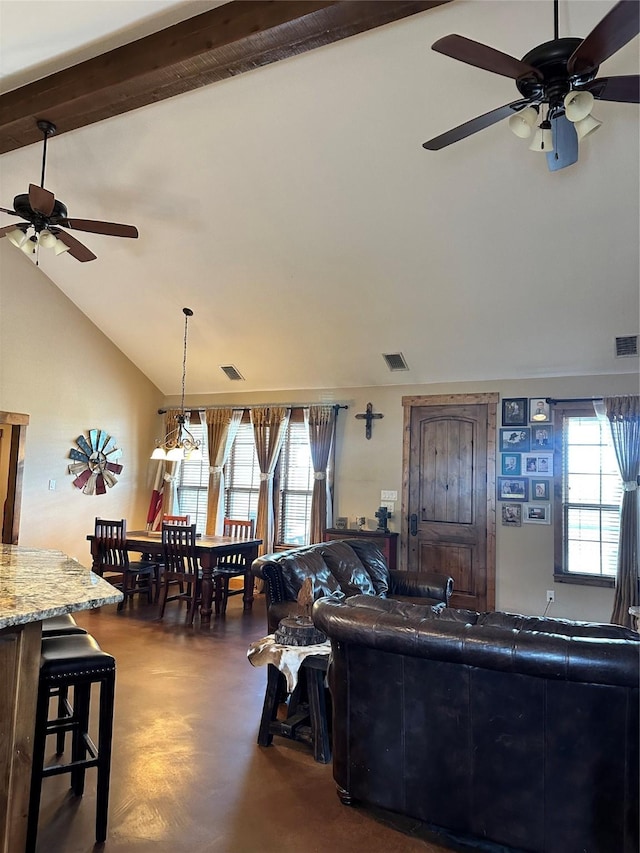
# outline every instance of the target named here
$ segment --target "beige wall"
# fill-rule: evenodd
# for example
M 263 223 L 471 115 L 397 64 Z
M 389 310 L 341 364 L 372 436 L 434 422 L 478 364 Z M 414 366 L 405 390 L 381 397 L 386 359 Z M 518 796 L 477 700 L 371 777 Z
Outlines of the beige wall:
M 28 258 L 3 239 L 0 243 L 0 410 L 29 414 L 19 543 L 26 546 L 60 549 L 89 565 L 89 548 L 85 537 L 93 528 L 94 516 L 126 518 L 131 528 L 145 525 L 148 500 L 149 452 L 153 445 L 160 392 L 56 287 Z M 123 451 L 123 470 L 116 485 L 103 496 L 87 496 L 72 486 L 72 478 L 67 472 L 69 451 L 78 435 L 92 428 L 102 428 L 114 436 Z M 111 306 L 105 295 L 105 310 L 126 313 L 126 306 Z M 87 286 L 91 286 L 91 264 L 86 264 Z M 75 263 L 69 256 L 58 258 L 59 263 Z M 56 480 L 56 490 L 49 490 L 49 480 Z
M 340 411 L 338 422 L 334 516 L 348 516 L 350 526 L 355 526 L 355 516 L 365 515 L 368 528 L 376 529 L 375 512 L 380 504 L 381 490 L 396 490 L 400 500 L 402 492 L 402 458 L 403 396 L 448 393 L 496 392 L 505 397 L 525 396 L 578 397 L 611 394 L 638 393 L 638 373 L 624 375 L 422 385 L 390 386 L 335 390 L 323 392 L 306 390 L 255 394 L 192 396 L 188 398 L 189 405 L 241 404 L 275 402 L 333 402 L 349 405 L 348 411 Z M 555 601 L 548 614 L 575 619 L 608 621 L 612 610 L 613 590 L 553 583 L 553 526 L 524 525 L 520 528 L 505 528 L 497 521 L 497 609 L 540 615 L 546 606 L 546 589 L 555 589 Z M 354 414 L 364 412 L 368 402 L 385 417 L 373 422 L 371 440 L 366 440 L 364 422 L 356 419 Z M 390 529 L 402 532 L 399 501 L 395 515 L 389 524 Z M 165 404 L 177 403 L 176 398 L 167 398 Z
M 24 255 L 0 240 L 0 410 L 29 413 L 31 419 L 27 439 L 20 544 L 56 548 L 88 561 L 87 533 L 92 529 L 94 516 L 126 517 L 131 528 L 145 525 L 151 470 L 147 456 L 155 438 L 163 433 L 162 418 L 156 415 L 157 406 L 178 402 L 175 398 L 162 399 L 158 391 L 112 344 Z M 347 516 L 352 526 L 356 515 L 365 515 L 368 527 L 375 529 L 381 489 L 401 490 L 403 396 L 491 391 L 507 396 L 595 396 L 617 393 L 638 393 L 638 374 L 427 385 L 388 386 L 322 391 L 301 390 L 269 393 L 190 396 L 189 405 L 243 404 L 273 402 L 335 402 L 350 406 L 339 414 L 334 516 Z M 550 613 L 569 618 L 607 620 L 611 614 L 612 590 L 553 583 L 552 527 L 528 525 L 514 529 L 497 526 L 497 608 L 534 614 L 544 611 L 546 590 L 555 587 L 556 599 Z M 74 488 L 67 470 L 69 450 L 79 434 L 97 426 L 114 435 L 122 448 L 124 469 L 117 485 L 103 496 L 86 496 Z M 372 440 L 364 439 L 364 423 L 353 416 L 369 403 L 385 417 L 374 422 Z M 389 527 L 400 532 L 400 503 Z M 49 480 L 56 480 L 56 490 L 48 490 Z

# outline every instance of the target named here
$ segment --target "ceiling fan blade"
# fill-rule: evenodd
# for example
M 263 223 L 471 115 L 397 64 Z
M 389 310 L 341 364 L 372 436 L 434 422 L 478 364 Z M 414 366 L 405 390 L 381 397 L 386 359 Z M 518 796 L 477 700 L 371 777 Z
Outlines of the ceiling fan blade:
M 64 227 L 83 231 L 111 236 L 137 238 L 138 236 L 138 231 L 136 227 L 123 224 L 72 218 L 61 219 L 56 220 L 55 224 Z
M 453 33 L 438 40 L 432 46 L 433 50 L 455 59 L 491 72 L 514 79 L 531 76 L 541 78 L 539 71 L 532 66 L 486 45 Z
M 568 120 L 563 113 L 551 119 L 553 146 L 553 151 L 547 152 L 546 157 L 549 171 L 556 171 L 567 167 L 577 162 L 579 153 L 578 138 L 574 124 Z
M 55 198 L 54 194 L 42 187 L 30 183 L 29 188 L 29 204 L 32 210 L 46 217 L 50 216 L 53 211 L 55 202 Z
M 599 78 L 588 83 L 584 87 L 580 87 L 588 90 L 593 94 L 596 99 L 611 101 L 630 103 L 640 103 L 640 75 L 628 75 L 626 76 L 618 76 L 606 78 Z
M 8 233 L 18 228 L 26 230 L 26 228 L 30 227 L 30 223 L 19 222 L 0 228 L 0 238 L 4 237 Z
M 528 100 L 519 100 L 500 107 L 475 118 L 424 143 L 423 148 L 430 150 L 438 150 L 463 139 L 498 122 L 503 119 L 519 111 L 532 102 Z
M 18 216 L 19 215 L 17 212 L 13 210 L 0 207 L 0 212 L 6 213 L 10 215 Z
M 70 234 L 56 229 L 55 234 L 58 239 L 69 247 L 69 254 L 81 262 L 87 262 L 96 259 L 97 256 Z
M 620 0 L 595 27 L 576 49 L 567 62 L 567 69 L 570 74 L 583 74 L 596 69 L 603 62 L 635 37 L 640 30 L 640 6 L 636 0 Z

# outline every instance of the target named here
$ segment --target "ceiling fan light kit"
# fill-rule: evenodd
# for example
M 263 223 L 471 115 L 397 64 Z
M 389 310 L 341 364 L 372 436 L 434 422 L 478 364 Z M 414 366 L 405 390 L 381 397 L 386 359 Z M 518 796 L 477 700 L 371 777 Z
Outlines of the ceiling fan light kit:
M 517 136 L 524 139 L 528 138 L 532 135 L 533 129 L 537 121 L 539 113 L 539 107 L 536 105 L 524 109 L 509 118 L 508 125 L 510 130 Z
M 510 130 L 518 137 L 526 139 L 531 136 L 539 112 L 546 111 L 546 117 L 535 132 L 530 150 L 552 154 L 547 159 L 549 171 L 556 171 L 578 161 L 578 142 L 598 128 L 602 123 L 590 113 L 596 99 L 624 103 L 640 103 L 640 75 L 597 78 L 600 65 L 634 38 L 640 30 L 640 4 L 635 0 L 619 0 L 600 21 L 586 38 L 558 38 L 558 0 L 554 0 L 554 39 L 533 48 L 521 60 L 455 33 L 439 39 L 431 46 L 435 51 L 475 67 L 513 79 L 521 97 L 423 143 L 426 150 L 437 150 L 459 141 L 508 117 Z
M 64 229 L 76 230 L 111 236 L 138 238 L 138 230 L 133 226 L 93 220 L 70 219 L 65 205 L 55 198 L 54 194 L 44 187 L 47 145 L 48 137 L 55 133 L 57 127 L 47 120 L 38 120 L 37 125 L 44 135 L 41 181 L 40 186 L 30 183 L 28 192 L 15 196 L 12 209 L 0 207 L 0 212 L 21 217 L 26 221 L 0 228 L 0 238 L 7 236 L 11 243 L 28 255 L 36 255 L 36 265 L 38 261 L 38 251 L 40 247 L 53 250 L 56 256 L 67 252 L 78 261 L 85 262 L 96 259 L 96 255 Z

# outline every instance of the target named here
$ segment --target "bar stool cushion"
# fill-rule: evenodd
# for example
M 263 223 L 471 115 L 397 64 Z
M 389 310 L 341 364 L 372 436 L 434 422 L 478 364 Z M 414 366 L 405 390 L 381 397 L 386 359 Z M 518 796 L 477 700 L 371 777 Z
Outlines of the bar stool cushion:
M 51 617 L 43 621 L 42 626 L 42 636 L 46 637 L 73 634 L 85 634 L 88 632 L 79 626 L 71 614 L 65 614 L 59 616 Z
M 40 680 L 53 681 L 72 678 L 76 679 L 85 675 L 89 677 L 108 672 L 115 669 L 115 660 L 113 656 L 103 651 L 92 635 L 86 634 L 61 635 L 43 638 L 41 646 L 40 673 Z

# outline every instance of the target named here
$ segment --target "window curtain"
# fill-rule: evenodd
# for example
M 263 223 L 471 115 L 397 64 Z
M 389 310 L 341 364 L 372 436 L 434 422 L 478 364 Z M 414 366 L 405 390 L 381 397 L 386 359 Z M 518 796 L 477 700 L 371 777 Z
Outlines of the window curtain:
M 172 461 L 168 460 L 164 462 L 165 466 L 162 502 L 162 515 L 167 514 L 179 514 L 178 495 L 177 487 L 179 478 L 180 460 Z M 165 421 L 165 434 L 178 428 L 178 417 L 182 411 L 178 409 L 167 410 Z
M 224 516 L 224 466 L 227 461 L 243 415 L 242 410 L 233 410 L 229 408 L 206 410 L 207 439 L 210 465 L 208 496 L 206 535 L 222 535 Z
M 610 423 L 613 443 L 623 484 L 623 492 L 620 521 L 620 533 L 614 603 L 611 622 L 633 628 L 634 623 L 629 611 L 630 606 L 639 605 L 638 526 L 639 522 L 638 509 L 638 476 L 640 472 L 640 396 L 608 397 L 603 400 L 606 415 Z
M 312 406 L 304 412 L 306 426 L 308 431 L 311 458 L 314 471 L 314 478 L 310 516 L 310 543 L 323 542 L 325 528 L 330 527 L 330 521 L 332 513 L 330 483 L 328 477 L 329 459 L 334 436 L 336 414 L 334 406 Z
M 277 407 L 258 407 L 250 409 L 250 414 L 260 473 L 260 484 L 256 525 L 256 537 L 263 540 L 259 550 L 259 554 L 269 553 L 273 550 L 274 534 L 273 491 L 273 475 L 289 422 L 290 416 L 290 408 Z

